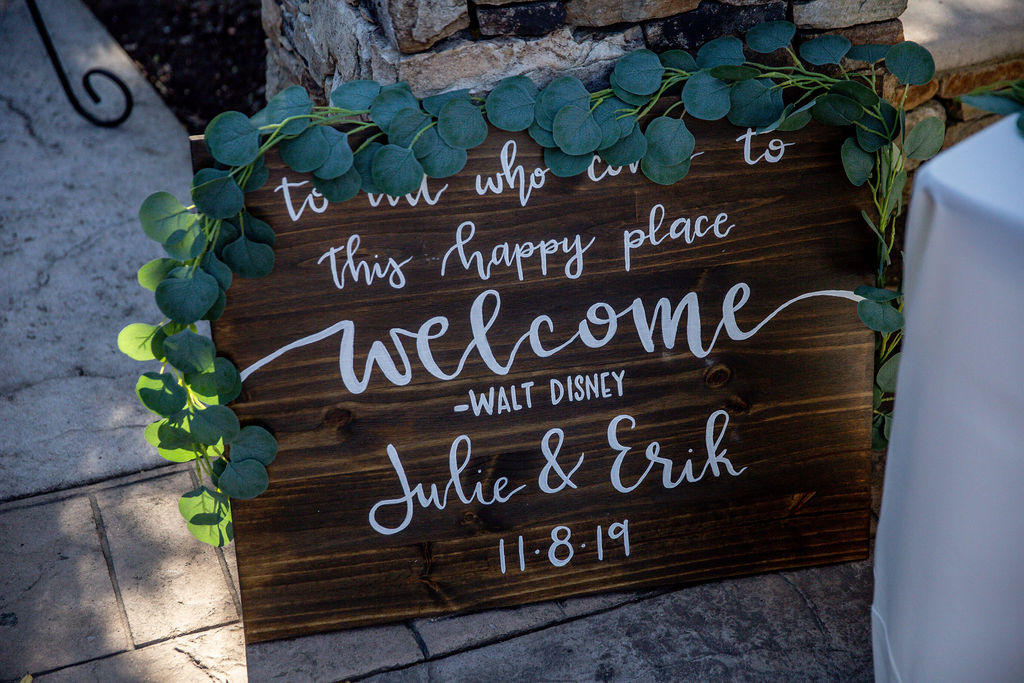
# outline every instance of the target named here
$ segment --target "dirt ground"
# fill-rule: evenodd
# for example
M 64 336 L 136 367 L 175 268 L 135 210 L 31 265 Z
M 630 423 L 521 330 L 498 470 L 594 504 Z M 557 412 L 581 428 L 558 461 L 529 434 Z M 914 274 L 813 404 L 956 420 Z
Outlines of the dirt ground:
M 211 118 L 222 111 L 232 109 L 253 114 L 265 104 L 265 56 L 264 36 L 260 21 L 260 0 L 83 0 L 86 4 L 137 63 L 174 113 L 190 133 L 201 133 Z

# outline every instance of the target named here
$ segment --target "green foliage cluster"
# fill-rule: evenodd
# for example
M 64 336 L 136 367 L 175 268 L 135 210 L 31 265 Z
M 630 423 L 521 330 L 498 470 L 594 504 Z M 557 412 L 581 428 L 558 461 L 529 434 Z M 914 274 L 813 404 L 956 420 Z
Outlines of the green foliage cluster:
M 1024 136 L 1024 79 L 1013 81 L 1005 81 L 981 87 L 960 98 L 965 103 L 996 114 L 1017 116 L 1016 124 L 1020 134 Z
M 879 332 L 880 369 L 876 397 L 876 445 L 883 444 L 892 418 L 881 408 L 893 386 L 902 318 L 900 293 L 884 289 L 906 177 L 905 158 L 928 158 L 942 146 L 943 123 L 929 118 L 905 134 L 902 112 L 877 96 L 876 67 L 882 63 L 906 86 L 930 81 L 935 66 L 927 51 L 915 44 L 853 46 L 843 36 L 823 35 L 793 48 L 794 24 L 778 20 L 753 27 L 744 38 L 724 37 L 707 42 L 695 55 L 676 49 L 658 55 L 644 48 L 625 55 L 615 64 L 607 88 L 591 93 L 575 76 L 561 76 L 540 90 L 525 76 L 505 78 L 484 98 L 461 89 L 418 100 L 406 83 L 384 85 L 364 79 L 342 84 L 331 93 L 329 106 L 315 106 L 304 89 L 294 85 L 275 96 L 253 117 L 229 110 L 210 121 L 204 140 L 216 164 L 194 174 L 189 207 L 165 192 L 149 196 L 140 210 L 141 228 L 167 252 L 138 270 L 139 284 L 153 293 L 164 320 L 155 325 L 131 324 L 119 333 L 119 349 L 136 360 L 160 362 L 159 370 L 142 374 L 135 389 L 141 403 L 160 418 L 146 428 L 146 438 L 168 461 L 194 461 L 203 485 L 183 495 L 178 506 L 192 533 L 204 542 L 219 546 L 233 539 L 230 498 L 249 499 L 268 488 L 267 467 L 277 454 L 277 440 L 261 426 L 242 426 L 228 405 L 242 390 L 238 370 L 195 328 L 198 320 L 215 320 L 223 313 L 232 277 L 258 278 L 269 274 L 274 264 L 274 231 L 245 210 L 245 195 L 268 181 L 265 153 L 276 147 L 285 164 L 299 173 L 311 173 L 316 189 L 331 202 L 348 201 L 361 191 L 399 196 L 417 191 L 424 176 L 443 179 L 464 169 L 468 150 L 484 142 L 490 124 L 504 131 L 524 131 L 543 148 L 545 164 L 557 177 L 583 174 L 596 155 L 613 167 L 637 163 L 645 176 L 655 183 L 670 185 L 687 176 L 696 142 L 684 119 L 721 120 L 762 132 L 798 130 L 812 120 L 852 130 L 839 153 L 851 183 L 871 187 L 875 214 L 862 216 L 879 239 L 878 287 L 861 288 L 858 312 L 867 326 Z M 746 52 L 785 54 L 786 66 L 767 66 L 746 60 Z M 870 68 L 852 75 L 841 67 L 844 58 L 863 62 Z M 675 102 L 655 113 L 657 104 L 666 96 Z

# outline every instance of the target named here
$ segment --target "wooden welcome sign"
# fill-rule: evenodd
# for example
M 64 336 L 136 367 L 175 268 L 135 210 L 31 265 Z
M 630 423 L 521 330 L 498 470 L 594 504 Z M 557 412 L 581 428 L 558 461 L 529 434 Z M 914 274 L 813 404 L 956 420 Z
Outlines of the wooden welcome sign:
M 277 230 L 276 269 L 266 280 L 235 280 L 227 313 L 213 327 L 217 347 L 243 370 L 244 392 L 234 406 L 244 422 L 264 424 L 281 442 L 267 493 L 233 507 L 245 628 L 249 643 L 451 612 L 512 605 L 615 589 L 635 589 L 862 558 L 868 542 L 872 335 L 859 321 L 850 291 L 869 279 L 873 248 L 869 231 L 859 221 L 858 195 L 842 175 L 837 132 L 814 125 L 798 133 L 746 134 L 725 123 L 694 123 L 698 152 L 688 177 L 670 188 L 653 184 L 634 169 L 594 164 L 584 176 L 561 180 L 545 170 L 540 150 L 527 136 L 493 130 L 456 177 L 426 180 L 417 194 L 398 199 L 362 194 L 342 205 L 329 205 L 304 177 L 270 157 L 270 182 L 247 198 L 249 210 Z

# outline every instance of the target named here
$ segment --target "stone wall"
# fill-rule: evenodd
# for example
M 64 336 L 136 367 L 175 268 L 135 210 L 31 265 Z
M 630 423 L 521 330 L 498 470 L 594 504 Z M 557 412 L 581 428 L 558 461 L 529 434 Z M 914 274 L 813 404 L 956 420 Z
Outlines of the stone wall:
M 302 84 L 321 102 L 340 81 L 369 78 L 382 82 L 409 81 L 414 93 L 421 97 L 460 87 L 483 92 L 508 75 L 527 75 L 541 87 L 559 73 L 572 73 L 591 86 L 603 81 L 619 56 L 643 46 L 659 51 L 674 48 L 695 50 L 712 38 L 728 34 L 742 35 L 750 26 L 767 20 L 790 19 L 796 23 L 803 39 L 825 32 L 843 33 L 855 43 L 898 43 L 904 36 L 899 18 L 908 0 L 541 0 L 529 2 L 500 0 L 263 0 L 263 20 L 268 39 L 267 97 L 294 83 Z

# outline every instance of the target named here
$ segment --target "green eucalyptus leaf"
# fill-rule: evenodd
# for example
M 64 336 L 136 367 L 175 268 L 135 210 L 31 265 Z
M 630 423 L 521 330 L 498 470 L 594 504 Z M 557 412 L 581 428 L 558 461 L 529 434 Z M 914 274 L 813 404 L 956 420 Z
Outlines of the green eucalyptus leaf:
M 860 318 L 868 328 L 886 334 L 894 332 L 902 328 L 904 324 L 903 314 L 890 305 L 865 299 L 858 302 L 857 311 Z
M 901 353 L 897 353 L 886 361 L 879 369 L 876 376 L 876 382 L 878 386 L 883 392 L 890 393 L 895 393 L 899 365 Z
M 224 248 L 240 236 L 241 232 L 237 225 L 233 224 L 230 219 L 221 222 L 218 234 L 214 246 L 214 251 L 217 256 L 222 259 Z
M 177 277 L 171 276 L 161 282 L 155 290 L 156 302 L 162 313 L 174 321 L 185 325 L 199 320 L 217 300 L 220 288 L 215 278 L 201 270 L 195 270 L 190 277 Z
M 224 495 L 201 486 L 185 494 L 179 500 L 179 511 L 186 521 L 188 529 L 192 535 L 200 541 L 216 547 L 221 547 L 233 541 L 233 525 L 229 499 Z
M 545 148 L 544 153 L 544 157 L 545 165 L 549 168 L 553 175 L 560 177 L 570 177 L 578 175 L 587 170 L 593 160 L 593 154 L 589 153 L 580 155 L 569 155 L 557 148 Z
M 859 120 L 864 114 L 864 109 L 857 101 L 841 95 L 833 94 L 827 94 L 817 99 L 811 111 L 815 120 L 828 125 L 839 126 L 849 125 Z
M 767 54 L 789 46 L 796 33 L 796 26 L 790 21 L 767 21 L 754 26 L 745 35 L 746 43 L 751 50 L 763 54 Z
M 894 178 L 890 192 L 888 194 L 888 200 L 884 208 L 884 214 L 891 214 L 898 206 L 902 204 L 902 194 L 907 178 L 907 172 L 904 170 L 898 172 Z
M 381 89 L 380 83 L 370 80 L 357 80 L 344 83 L 333 90 L 330 97 L 331 104 L 336 107 L 356 112 L 364 112 L 369 110 L 371 104 Z
M 745 80 L 734 84 L 730 93 L 730 110 L 728 116 L 729 121 L 735 125 L 742 127 L 756 128 L 774 123 L 779 120 L 785 109 L 781 89 L 773 88 L 773 83 L 769 79 Z
M 197 223 L 197 216 L 184 207 L 174 196 L 166 192 L 158 192 L 148 196 L 144 201 L 139 212 L 139 219 L 145 234 L 151 239 L 163 244 L 174 234 L 183 231 L 187 231 Z
M 552 148 L 557 147 L 552 134 L 551 131 L 545 129 L 535 122 L 528 128 L 528 133 L 532 139 L 542 147 L 547 148 Z
M 154 291 L 159 283 L 165 279 L 170 271 L 177 267 L 181 266 L 182 262 L 169 258 L 157 258 L 146 263 L 138 270 L 137 279 L 140 285 L 144 288 L 150 291 Z
M 977 94 L 965 95 L 959 98 L 963 103 L 1000 115 L 1007 115 L 1024 111 L 1024 103 L 1018 101 L 1010 94 L 983 93 Z
M 812 119 L 812 115 L 810 110 L 800 110 L 789 115 L 779 123 L 776 129 L 783 132 L 792 131 L 796 131 L 805 127 Z
M 853 45 L 846 55 L 847 58 L 872 64 L 884 59 L 891 45 L 875 44 L 865 44 L 861 45 Z
M 238 275 L 245 278 L 259 278 L 267 276 L 272 272 L 274 264 L 274 253 L 271 247 L 242 235 L 225 247 L 223 251 L 223 261 Z
M 163 344 L 164 355 L 170 364 L 183 373 L 201 373 L 213 370 L 216 351 L 214 344 L 210 339 L 186 329 L 168 337 Z
M 313 180 L 314 187 L 330 202 L 345 202 L 358 194 L 362 181 L 358 170 L 354 166 L 339 177 L 328 180 L 320 178 L 314 175 Z
M 388 86 L 382 89 L 373 100 L 370 107 L 370 119 L 383 130 L 387 130 L 394 116 L 400 111 L 407 108 L 419 109 L 419 101 L 407 90 L 401 87 Z
M 683 88 L 682 93 L 682 100 L 688 113 L 696 118 L 704 120 L 717 120 L 727 115 L 731 107 L 730 88 L 728 83 L 714 77 L 706 70 L 702 70 L 690 77 Z
M 293 85 L 280 92 L 269 100 L 266 109 L 266 117 L 270 124 L 280 124 L 294 117 L 299 117 L 289 121 L 280 128 L 281 135 L 294 136 L 304 131 L 309 125 L 308 115 L 312 112 L 313 103 L 303 86 Z
M 321 129 L 328 152 L 325 160 L 320 166 L 313 170 L 314 176 L 327 180 L 340 177 L 352 167 L 353 159 L 353 154 L 350 147 L 347 134 L 331 127 L 322 127 Z
M 592 114 L 600 129 L 602 137 L 598 149 L 604 149 L 610 147 L 625 135 L 629 134 L 635 124 L 635 118 L 623 115 L 630 109 L 628 105 L 617 98 L 613 96 L 602 101 L 594 110 Z
M 193 178 L 191 196 L 194 203 L 198 209 L 212 219 L 222 219 L 230 217 L 240 212 L 244 207 L 244 194 L 228 171 L 208 168 L 197 172 Z
M 841 157 L 844 170 L 851 183 L 855 186 L 860 187 L 868 180 L 874 168 L 874 156 L 862 150 L 853 137 L 845 139 L 841 149 Z
M 184 408 L 187 400 L 187 392 L 177 383 L 171 373 L 147 372 L 140 377 L 136 385 L 136 394 L 144 407 L 157 414 L 166 417 L 176 414 Z
M 387 132 L 390 143 L 402 147 L 411 147 L 418 134 L 432 122 L 432 118 L 419 109 L 408 108 L 398 111 L 392 119 Z M 421 136 L 416 145 L 420 145 L 420 140 L 426 139 L 435 144 L 437 138 L 425 138 Z M 416 152 L 428 153 L 433 150 L 428 147 L 422 147 Z
M 884 451 L 888 445 L 888 440 L 884 433 L 884 427 L 886 423 L 885 416 L 880 415 L 876 415 L 872 423 L 872 443 L 871 447 L 873 451 Z
M 153 339 L 160 329 L 156 326 L 140 323 L 133 323 L 123 328 L 119 333 L 117 339 L 118 350 L 134 360 L 141 361 L 158 360 L 152 349 Z
M 252 165 L 253 169 L 244 183 L 240 186 L 244 193 L 252 192 L 261 188 L 266 183 L 269 178 L 269 170 L 266 165 L 265 160 L 265 155 L 260 155 L 257 159 L 256 163 Z
M 863 285 L 856 287 L 854 293 L 857 295 L 876 302 L 885 302 L 894 300 L 902 296 L 900 292 Z
M 250 117 L 249 118 L 250 124 L 257 129 L 261 128 L 270 124 L 266 107 L 264 107 Z
M 660 116 L 652 120 L 648 125 L 644 134 L 647 142 L 646 151 L 644 158 L 650 163 L 665 168 L 674 167 L 689 161 L 695 147 L 695 139 L 682 120 Z
M 269 485 L 269 479 L 265 466 L 256 459 L 247 459 L 236 462 L 233 460 L 228 462 L 218 479 L 218 487 L 226 494 L 233 498 L 240 499 L 251 499 L 263 493 Z
M 487 116 L 492 125 L 500 129 L 513 132 L 528 129 L 533 122 L 538 91 L 532 80 L 524 76 L 512 76 L 504 79 L 490 92 L 485 101 Z
M 536 122 L 546 130 L 552 130 L 555 115 L 565 106 L 574 103 L 589 109 L 590 94 L 580 80 L 572 76 L 563 76 L 555 79 L 539 93 L 536 101 L 535 110 Z
M 201 320 L 211 321 L 219 319 L 225 310 L 227 301 L 226 297 L 226 293 L 223 289 L 218 289 L 218 295 L 216 300 L 202 317 Z
M 181 420 L 177 415 L 159 422 L 157 432 L 157 446 L 162 449 L 169 450 L 185 450 L 191 452 L 193 456 L 190 460 L 194 458 L 194 441 L 186 421 Z
M 162 245 L 165 252 L 172 258 L 178 261 L 188 261 L 201 254 L 206 242 L 205 235 L 197 222 L 185 231 L 179 231 L 173 235 Z
M 647 139 L 640 129 L 639 125 L 634 125 L 631 132 L 614 145 L 599 152 L 600 157 L 609 165 L 622 167 L 640 161 L 647 152 Z
M 726 81 L 743 81 L 757 78 L 760 74 L 759 70 L 751 67 L 731 65 L 723 65 L 710 68 L 709 73 L 716 78 Z
M 839 35 L 831 34 L 825 34 L 807 41 L 800 45 L 799 54 L 802 59 L 814 65 L 839 64 L 845 55 L 850 51 L 852 44 L 849 39 Z
M 159 455 L 170 462 L 179 463 L 191 462 L 198 457 L 197 451 L 191 447 L 187 448 L 171 448 L 158 446 L 157 451 Z
M 829 89 L 829 93 L 840 95 L 855 100 L 863 106 L 869 108 L 874 107 L 880 103 L 881 99 L 872 89 L 857 81 L 851 80 L 844 80 L 835 84 Z
M 892 105 L 881 99 L 877 108 L 872 110 L 873 114 L 865 115 L 860 121 L 863 127 L 856 126 L 856 138 L 860 147 L 867 152 L 873 153 L 890 143 L 898 133 L 898 127 L 897 122 L 898 112 Z
M 452 147 L 459 149 L 471 149 L 483 143 L 487 136 L 487 124 L 479 108 L 468 100 L 454 99 L 445 104 L 438 117 L 437 130 L 440 138 Z
M 422 167 L 411 149 L 401 147 L 391 144 L 383 146 L 374 157 L 372 167 L 373 183 L 383 192 L 392 196 L 400 196 L 414 192 L 420 187 L 424 174 Z M 458 103 L 458 99 L 445 104 L 446 108 Z
M 372 178 L 372 166 L 373 160 L 377 153 L 383 146 L 381 143 L 375 141 L 369 143 L 354 154 L 353 166 L 357 171 L 359 175 L 361 183 L 360 189 L 365 192 L 370 193 L 380 193 Z
M 925 160 L 929 159 L 939 152 L 944 142 L 945 134 L 945 123 L 937 117 L 931 116 L 923 119 L 906 135 L 904 143 L 904 152 L 909 159 Z
M 270 225 L 263 221 L 254 217 L 246 212 L 241 214 L 242 220 L 239 224 L 242 233 L 250 240 L 273 247 L 276 241 L 276 236 Z
M 232 272 L 216 255 L 213 251 L 208 251 L 204 256 L 201 262 L 200 266 L 202 270 L 213 276 L 217 281 L 220 288 L 225 291 L 229 288 L 232 280 Z
M 641 163 L 641 170 L 647 178 L 656 183 L 662 185 L 670 185 L 682 179 L 688 173 L 691 163 L 691 158 L 687 157 L 682 161 L 676 164 L 668 165 L 662 164 L 652 160 L 649 156 L 645 156 Z
M 655 53 L 647 49 L 640 49 L 629 53 L 618 60 L 613 70 L 614 77 L 619 86 L 629 92 L 639 96 L 650 95 L 658 91 L 665 68 Z
M 456 174 L 465 167 L 468 156 L 466 150 L 454 148 L 439 138 L 432 152 L 418 159 L 426 176 L 434 178 L 445 178 Z
M 190 430 L 195 440 L 199 443 L 209 445 L 214 445 L 221 441 L 229 442 L 237 436 L 240 430 L 238 420 L 233 411 L 225 406 L 219 405 L 210 405 L 191 414 Z
M 226 111 L 213 118 L 205 129 L 205 142 L 211 154 L 215 160 L 228 166 L 246 166 L 253 162 L 259 154 L 260 140 L 259 131 L 252 124 L 246 115 L 237 111 Z
M 686 51 L 675 49 L 677 50 L 669 50 L 660 54 L 659 59 L 664 66 L 669 69 L 673 69 L 690 73 L 697 71 L 698 69 L 695 58 Z
M 282 159 L 287 166 L 298 173 L 308 173 L 317 169 L 326 161 L 330 151 L 322 127 L 318 126 L 311 126 L 295 137 L 283 140 L 279 143 L 278 148 Z
M 162 425 L 167 424 L 166 418 L 148 424 L 144 431 L 144 438 L 149 444 L 155 447 L 159 446 L 159 430 Z
M 222 357 L 216 357 L 212 370 L 199 373 L 190 373 L 185 375 L 185 381 L 194 393 L 204 402 L 210 404 L 226 405 L 238 397 L 241 391 L 242 384 L 238 370 L 230 361 Z
M 442 93 L 425 98 L 422 102 L 423 109 L 433 116 L 437 117 L 444 106 L 448 102 L 454 99 L 459 99 L 467 102 L 471 102 L 471 97 L 469 89 L 460 89 Z
M 912 41 L 905 41 L 889 48 L 885 57 L 885 66 L 901 83 L 909 85 L 922 85 L 928 83 L 934 77 L 935 69 L 934 60 L 928 50 Z
M 581 107 L 576 104 L 569 104 L 559 110 L 553 121 L 552 136 L 557 146 L 566 154 L 570 156 L 576 156 L 589 154 L 595 151 L 601 144 L 603 136 L 601 128 L 591 114 L 589 108 Z
M 738 38 L 731 36 L 724 36 L 705 43 L 698 51 L 696 59 L 696 64 L 703 69 L 709 69 L 713 67 L 724 65 L 742 65 L 745 61 L 743 50 L 743 44 Z
M 643 106 L 648 104 L 653 96 L 648 95 L 646 96 L 637 95 L 628 91 L 619 84 L 616 76 L 613 71 L 609 78 L 609 84 L 615 96 L 621 100 L 635 107 Z
M 230 461 L 236 463 L 249 459 L 255 460 L 266 466 L 272 463 L 278 451 L 278 443 L 272 434 L 262 427 L 251 425 L 242 428 L 237 437 L 230 442 Z

